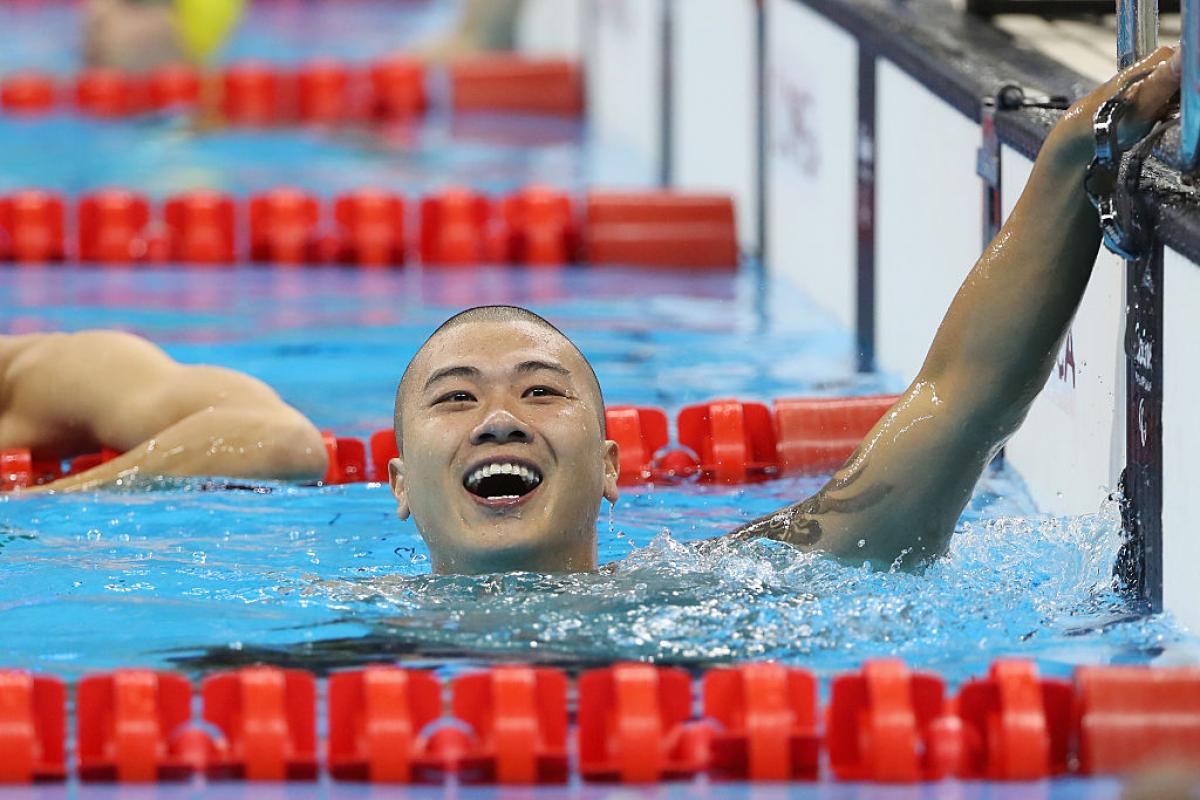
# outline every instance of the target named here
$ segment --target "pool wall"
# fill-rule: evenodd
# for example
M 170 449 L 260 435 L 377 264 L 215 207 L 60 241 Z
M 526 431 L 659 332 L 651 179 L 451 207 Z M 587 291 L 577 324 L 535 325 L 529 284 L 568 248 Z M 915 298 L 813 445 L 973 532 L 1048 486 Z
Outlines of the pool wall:
M 950 299 L 990 236 L 984 229 L 984 183 L 977 172 L 977 155 L 984 144 L 980 101 L 1008 82 L 1034 92 L 1078 97 L 1096 84 L 1067 67 L 1013 45 L 1012 39 L 988 23 L 927 2 L 751 0 L 574 0 L 584 31 L 582 46 L 587 59 L 590 121 L 599 140 L 635 154 L 647 179 L 682 187 L 727 190 L 738 199 L 741 244 L 810 295 L 857 337 L 860 365 L 907 379 L 916 372 Z M 1151 607 L 1165 607 L 1190 626 L 1200 625 L 1200 587 L 1189 577 L 1200 554 L 1200 541 L 1191 533 L 1188 494 L 1200 472 L 1193 454 L 1200 442 L 1188 401 L 1200 388 L 1193 355 L 1200 295 L 1200 207 L 1177 197 L 1157 215 L 1155 255 L 1132 268 L 1102 249 L 1093 278 L 1046 388 L 1006 450 L 1043 512 L 1070 515 L 1093 512 L 1110 492 L 1122 487 L 1130 501 L 1127 526 L 1136 545 L 1125 571 Z M 1054 114 L 1032 110 L 997 114 L 993 144 L 1003 213 L 1015 204 Z M 1162 193 L 1179 177 L 1164 169 Z

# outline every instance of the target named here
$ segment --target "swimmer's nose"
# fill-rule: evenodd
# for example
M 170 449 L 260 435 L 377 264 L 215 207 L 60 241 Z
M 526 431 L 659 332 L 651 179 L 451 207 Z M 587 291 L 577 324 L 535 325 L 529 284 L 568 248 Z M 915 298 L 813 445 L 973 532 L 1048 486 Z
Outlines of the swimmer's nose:
M 508 411 L 503 409 L 495 409 L 472 431 L 471 444 L 494 444 L 527 443 L 532 440 L 532 433 L 524 423 Z

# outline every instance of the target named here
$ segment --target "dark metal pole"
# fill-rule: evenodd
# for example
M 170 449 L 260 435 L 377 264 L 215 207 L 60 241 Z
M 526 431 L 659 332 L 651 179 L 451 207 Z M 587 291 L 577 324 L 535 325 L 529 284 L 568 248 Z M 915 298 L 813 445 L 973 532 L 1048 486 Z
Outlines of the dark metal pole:
M 1162 246 L 1155 243 L 1148 257 L 1126 262 L 1126 466 L 1122 481 L 1126 499 L 1125 527 L 1132 547 L 1118 563 L 1118 568 L 1134 592 L 1156 612 L 1162 608 L 1162 452 L 1161 427 L 1163 388 L 1162 359 Z M 1157 44 L 1158 13 L 1157 0 L 1117 0 L 1117 51 L 1119 66 L 1123 69 L 1150 52 Z

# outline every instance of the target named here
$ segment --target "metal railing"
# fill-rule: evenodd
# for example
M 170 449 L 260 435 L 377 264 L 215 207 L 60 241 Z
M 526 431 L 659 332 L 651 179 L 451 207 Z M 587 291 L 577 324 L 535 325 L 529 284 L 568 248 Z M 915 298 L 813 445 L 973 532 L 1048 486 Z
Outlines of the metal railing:
M 1179 166 L 1184 172 L 1193 173 L 1200 167 L 1200 0 L 1185 0 L 1182 4 L 1182 25 L 1180 46 L 1182 50 L 1181 109 Z
M 1117 22 L 1117 50 L 1119 67 L 1123 69 L 1149 53 L 1156 47 L 1158 36 L 1158 0 L 1116 0 Z

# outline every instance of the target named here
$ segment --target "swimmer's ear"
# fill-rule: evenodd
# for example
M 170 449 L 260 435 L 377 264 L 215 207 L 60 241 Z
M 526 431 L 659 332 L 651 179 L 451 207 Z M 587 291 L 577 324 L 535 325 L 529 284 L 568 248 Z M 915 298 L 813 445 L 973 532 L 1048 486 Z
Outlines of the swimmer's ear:
M 411 514 L 404 485 L 403 462 L 401 458 L 391 458 L 388 465 L 389 479 L 391 489 L 397 501 L 397 515 L 402 520 L 407 520 Z
M 619 446 L 617 442 L 612 440 L 605 440 L 604 468 L 605 472 L 603 497 L 615 505 L 619 497 L 618 481 L 619 469 Z

